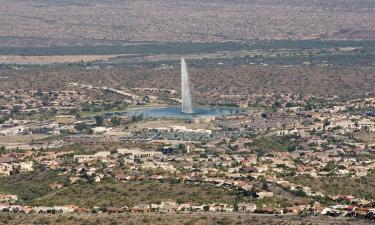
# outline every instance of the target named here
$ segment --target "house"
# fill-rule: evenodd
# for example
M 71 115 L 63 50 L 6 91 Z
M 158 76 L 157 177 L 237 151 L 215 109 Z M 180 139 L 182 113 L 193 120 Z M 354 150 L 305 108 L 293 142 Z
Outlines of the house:
M 263 191 L 264 192 L 259 192 L 255 193 L 257 194 L 258 197 L 259 195 L 259 199 L 261 199 L 266 198 L 264 197 L 270 198 L 274 197 L 274 193 L 273 192 L 269 192 Z
M 34 167 L 34 163 L 32 161 L 28 161 L 26 162 L 22 162 L 18 163 L 18 167 L 19 166 L 21 171 L 32 171 L 34 170 L 33 165 Z
M 95 134 L 102 134 L 107 132 L 111 130 L 111 128 L 101 127 L 94 127 L 93 129 L 92 127 L 92 132 Z
M 325 208 L 321 211 L 321 215 L 337 216 L 339 216 L 341 214 L 340 211 L 337 210 L 332 208 L 327 207 Z
M 234 210 L 234 209 L 233 205 L 223 204 L 214 204 L 216 203 L 209 205 L 209 211 L 212 212 L 233 212 Z
M 17 205 L 11 205 L 6 209 L 4 210 L 6 211 L 16 213 L 28 213 L 32 212 L 32 209 L 30 207 Z
M 37 213 L 51 213 L 55 212 L 55 211 L 54 207 L 38 206 L 40 207 L 33 207 L 33 210 Z
M 19 206 L 19 212 L 27 214 L 34 212 L 31 207 L 27 206 Z
M 175 202 L 167 202 L 163 201 L 159 204 L 152 204 L 150 205 L 151 211 L 158 212 L 175 212 L 179 209 L 179 205 Z
M 14 163 L 19 161 L 14 157 L 7 156 L 5 157 L 0 157 L 0 164 L 9 164 Z
M 108 207 L 106 212 L 109 214 L 116 213 L 123 213 L 124 211 L 124 209 L 123 208 L 115 207 Z
M 209 206 L 205 205 L 192 205 L 192 206 L 191 210 L 195 212 L 200 211 L 207 211 L 205 209 L 207 208 L 208 210 Z
M 2 175 L 9 176 L 13 170 L 13 167 L 11 165 L 1 164 L 0 165 L 0 175 Z
M 4 212 L 9 211 L 9 209 L 10 205 L 8 204 L 1 204 L 0 202 L 0 212 Z
M 252 166 L 242 166 L 244 167 L 240 168 L 240 172 L 249 173 L 254 173 L 258 172 L 258 169 L 256 167 Z
M 151 209 L 149 204 L 137 204 L 137 205 L 132 207 L 130 210 L 132 213 L 148 213 L 152 210 Z
M 243 181 L 235 181 L 233 185 L 233 186 L 243 190 L 249 190 L 247 191 L 252 190 L 250 189 L 254 186 L 253 185 L 247 182 Z
M 174 152 L 176 148 L 172 146 L 166 146 L 161 148 L 163 149 L 161 150 L 163 154 L 168 155 L 172 154 L 173 152 L 173 150 Z
M 56 183 L 53 183 L 50 185 L 49 186 L 51 189 L 56 190 L 63 188 L 63 184 L 55 182 Z
M 132 149 L 120 148 L 122 149 L 117 149 L 117 151 L 119 154 L 126 155 L 130 155 L 136 157 L 150 157 L 156 155 L 161 156 L 161 154 L 160 152 L 156 152 L 146 151 L 139 149 Z
M 56 213 L 71 213 L 75 212 L 78 207 L 76 206 L 55 206 L 53 207 Z
M 296 213 L 300 212 L 300 208 L 297 206 L 291 206 L 293 207 L 288 207 L 286 208 L 286 212 L 291 213 Z
M 160 205 L 160 207 L 159 211 L 162 212 L 173 212 L 177 211 L 178 207 L 178 204 L 175 202 L 168 202 L 162 201 Z
M 128 176 L 123 172 L 125 171 L 119 171 L 114 174 L 116 175 L 114 175 L 117 180 L 129 180 L 133 177 Z
M 238 207 L 238 211 L 241 212 L 248 212 L 253 213 L 256 209 L 256 204 L 246 203 L 240 203 L 236 206 Z
M 178 209 L 176 210 L 181 211 L 192 211 L 193 207 L 194 206 L 190 203 L 182 203 L 184 204 L 179 204 L 178 207 Z
M 200 124 L 209 123 L 215 121 L 216 117 L 214 116 L 207 116 L 203 117 L 195 117 L 191 118 L 191 123 L 196 124 Z
M 311 207 L 310 207 L 309 211 L 314 215 L 321 214 L 325 209 L 326 211 L 326 207 L 319 204 L 315 204 Z
M 272 214 L 282 214 L 285 212 L 282 209 L 276 208 L 269 206 L 259 209 L 256 210 L 257 213 Z
M 18 196 L 16 195 L 10 195 L 4 194 L 0 194 L 0 202 L 13 202 L 18 200 Z

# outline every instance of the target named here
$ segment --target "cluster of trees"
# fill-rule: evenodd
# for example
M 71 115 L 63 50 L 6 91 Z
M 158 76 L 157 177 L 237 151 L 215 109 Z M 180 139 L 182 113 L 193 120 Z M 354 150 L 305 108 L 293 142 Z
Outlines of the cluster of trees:
M 102 111 L 119 110 L 125 110 L 127 106 L 128 105 L 121 101 L 114 101 L 112 102 L 106 102 L 102 104 L 101 105 L 89 102 L 86 102 L 82 104 L 81 109 L 82 111 L 87 112 L 98 112 Z
M 109 121 L 110 125 L 115 127 L 120 125 L 124 122 L 122 117 L 117 116 L 112 116 Z M 101 115 L 98 115 L 94 117 L 95 121 L 97 126 L 102 126 L 106 125 L 106 121 L 105 117 Z M 135 117 L 135 121 L 142 120 L 142 117 Z
M 104 126 L 109 125 L 114 127 L 119 126 L 124 123 L 123 118 L 116 116 L 111 117 L 110 120 L 106 120 L 106 118 L 102 115 L 95 115 L 94 118 L 97 127 L 98 126 Z M 94 126 L 84 123 L 78 123 L 75 125 L 75 129 L 81 132 L 90 133 L 92 132 L 92 127 Z M 137 117 L 135 118 L 138 120 L 141 118 Z
M 1 146 L 0 149 L 0 155 L 4 154 L 5 152 L 6 154 L 6 150 L 5 146 Z
M 10 118 L 7 116 L 0 116 L 0 124 L 1 124 L 8 120 Z

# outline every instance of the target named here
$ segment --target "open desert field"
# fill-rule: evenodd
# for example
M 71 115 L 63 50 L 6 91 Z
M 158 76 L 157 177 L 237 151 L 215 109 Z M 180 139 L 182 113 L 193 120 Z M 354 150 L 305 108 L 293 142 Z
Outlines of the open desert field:
M 349 39 L 374 39 L 375 15 L 375 8 L 372 0 L 335 0 L 329 1 L 319 0 L 309 1 L 287 0 L 259 0 L 251 1 L 237 0 L 233 1 L 223 0 L 189 1 L 167 0 L 145 1 L 89 1 L 85 0 L 75 1 L 58 1 L 54 0 L 42 1 L 5 0 L 0 2 L 0 45 L 7 46 L 38 46 L 61 45 L 124 42 L 192 42 L 235 41 L 289 39 L 299 40 L 312 39 L 332 39 L 336 40 Z
M 9 55 L 0 55 L 0 64 L 34 64 L 41 65 L 45 64 L 62 63 L 75 63 L 80 62 L 101 61 L 107 61 L 107 60 L 121 56 L 122 55 L 79 55 L 49 56 L 29 56 Z

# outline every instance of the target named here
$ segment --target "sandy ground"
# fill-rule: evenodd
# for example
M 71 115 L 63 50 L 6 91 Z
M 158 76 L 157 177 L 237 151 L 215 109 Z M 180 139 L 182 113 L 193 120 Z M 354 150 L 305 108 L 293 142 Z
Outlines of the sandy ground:
M 34 134 L 30 135 L 18 135 L 12 136 L 14 135 L 8 136 L 0 136 L 0 146 L 3 146 L 7 148 L 8 149 L 17 149 L 15 148 L 24 149 L 28 149 L 41 147 L 43 146 L 30 145 L 30 144 L 34 139 L 34 141 L 43 139 L 49 137 L 46 135 L 39 135 Z
M 70 63 L 79 62 L 84 61 L 82 62 L 99 61 L 108 60 L 121 56 L 125 56 L 123 55 L 72 55 L 50 56 L 29 56 L 9 55 L 0 55 L 0 63 L 5 64 L 38 64 L 40 65 L 56 63 Z

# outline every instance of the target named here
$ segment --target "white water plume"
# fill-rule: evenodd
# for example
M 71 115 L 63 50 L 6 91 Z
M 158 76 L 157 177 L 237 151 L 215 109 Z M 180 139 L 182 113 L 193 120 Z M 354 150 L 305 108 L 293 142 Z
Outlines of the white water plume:
M 184 113 L 193 113 L 191 96 L 190 91 L 189 84 L 189 80 L 186 62 L 185 61 L 182 57 L 181 59 L 181 89 L 182 103 L 182 107 L 181 112 Z

